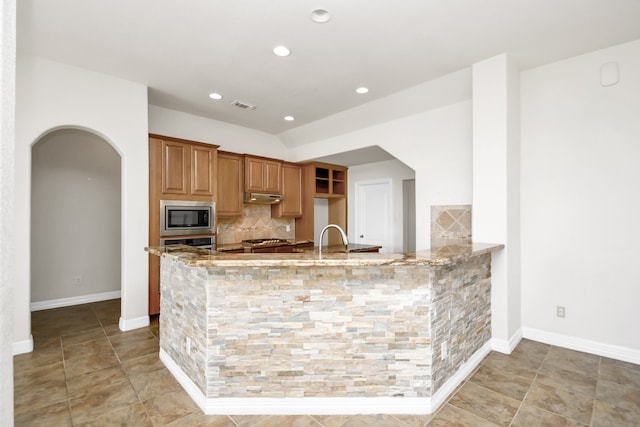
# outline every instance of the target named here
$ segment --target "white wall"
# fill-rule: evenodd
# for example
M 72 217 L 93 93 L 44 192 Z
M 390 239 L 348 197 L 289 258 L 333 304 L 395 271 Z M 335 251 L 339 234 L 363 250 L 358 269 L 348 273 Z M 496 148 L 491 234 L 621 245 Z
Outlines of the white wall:
M 15 228 L 21 232 L 15 246 L 14 325 L 14 349 L 24 350 L 23 344 L 30 341 L 30 241 L 31 145 L 50 131 L 66 127 L 83 129 L 95 133 L 111 143 L 121 156 L 122 180 L 122 208 L 121 219 L 122 257 L 121 261 L 122 307 L 121 328 L 128 329 L 148 324 L 148 257 L 143 248 L 148 244 L 148 159 L 147 86 L 39 58 L 20 56 L 17 63 L 16 149 L 15 204 L 16 221 Z
M 502 54 L 474 64 L 473 71 L 473 204 L 472 220 L 473 242 L 505 243 L 505 250 L 492 253 L 492 331 L 493 349 L 509 354 L 517 344 L 521 335 L 520 233 L 520 193 L 519 183 L 520 171 L 520 146 L 519 71 L 507 54 Z
M 2 25 L 0 32 L 0 101 L 0 391 L 0 426 L 12 426 L 14 421 L 13 382 L 13 304 L 14 272 L 13 268 L 15 235 L 13 223 L 14 217 L 13 201 L 14 191 L 14 152 L 15 130 L 14 126 L 15 96 L 16 5 L 15 0 L 1 0 L 0 5 L 0 21 Z
M 109 293 L 116 295 L 121 291 L 120 220 L 121 204 L 120 157 L 111 145 L 95 134 L 75 129 L 65 129 L 46 134 L 32 149 L 31 272 L 31 301 L 47 308 L 51 306 L 54 300 Z M 81 278 L 81 284 L 74 283 L 77 276 Z
M 290 154 L 281 141 L 273 135 L 248 128 L 185 113 L 156 106 L 149 105 L 149 132 L 163 135 L 219 145 L 219 149 L 239 153 L 247 153 L 286 160 L 289 160 Z
M 334 137 L 314 143 L 301 146 L 292 150 L 294 160 L 304 160 L 375 145 L 379 146 L 415 171 L 416 187 L 416 250 L 422 250 L 430 248 L 430 205 L 443 205 L 471 204 L 472 196 L 472 136 L 471 101 L 464 101 L 427 111 Z
M 402 253 L 404 249 L 403 240 L 403 180 L 408 179 L 414 179 L 415 175 L 414 171 L 403 163 L 397 160 L 392 160 L 349 167 L 348 183 L 349 185 L 348 195 L 348 229 L 352 235 L 356 231 L 355 219 L 356 214 L 355 197 L 355 191 L 356 185 L 359 181 L 363 181 L 377 179 L 390 179 L 392 188 L 391 213 L 393 243 L 390 248 L 383 248 L 390 253 Z M 350 236 L 350 241 L 356 242 L 356 236 Z
M 522 72 L 521 78 L 522 124 L 522 296 L 523 325 L 540 333 L 558 334 L 636 350 L 636 364 L 640 360 L 640 335 L 637 331 L 640 320 L 640 277 L 638 273 L 640 229 L 640 88 L 640 40 Z M 600 66 L 609 61 L 619 62 L 620 80 L 616 86 L 602 87 L 599 80 Z M 556 306 L 566 306 L 566 319 L 556 318 Z

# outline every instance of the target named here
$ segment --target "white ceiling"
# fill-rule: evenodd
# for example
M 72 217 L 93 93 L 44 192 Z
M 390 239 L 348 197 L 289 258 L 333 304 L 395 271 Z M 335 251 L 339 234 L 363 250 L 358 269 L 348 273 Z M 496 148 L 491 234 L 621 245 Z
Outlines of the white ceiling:
M 369 164 L 393 159 L 396 158 L 378 146 L 371 146 L 353 150 L 347 151 L 336 154 L 326 156 L 313 159 L 315 161 L 333 164 L 337 164 L 349 167 L 358 165 Z
M 469 66 L 478 61 L 507 51 L 526 68 L 640 38 L 640 0 L 215 0 L 18 0 L 18 51 L 101 72 L 149 85 L 149 103 L 277 134 Z M 310 11 L 322 7 L 333 15 L 329 23 L 319 24 L 310 21 Z M 279 43 L 288 46 L 293 53 L 287 58 L 276 57 L 271 50 Z M 230 105 L 235 99 L 258 105 L 254 111 L 240 110 Z M 222 101 L 213 101 L 207 97 L 213 90 L 225 95 Z M 353 91 L 361 85 L 371 88 L 367 95 L 358 95 Z M 284 115 L 296 116 L 295 122 L 284 122 Z

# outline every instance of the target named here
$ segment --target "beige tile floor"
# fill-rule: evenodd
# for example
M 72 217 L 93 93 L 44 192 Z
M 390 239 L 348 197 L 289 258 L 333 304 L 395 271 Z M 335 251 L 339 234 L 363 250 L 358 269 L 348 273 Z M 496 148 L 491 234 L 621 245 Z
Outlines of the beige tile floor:
M 251 426 L 270 427 L 305 426 L 326 427 L 391 426 L 398 427 L 441 426 L 640 426 L 640 366 L 524 340 L 510 356 L 492 352 L 436 413 L 429 416 L 394 415 L 322 416 L 204 416 L 158 359 L 158 323 L 156 318 L 149 327 L 125 333 L 119 331 L 120 299 L 32 313 L 32 328 L 35 344 L 35 352 L 14 357 L 15 426 L 213 426 L 222 427 Z

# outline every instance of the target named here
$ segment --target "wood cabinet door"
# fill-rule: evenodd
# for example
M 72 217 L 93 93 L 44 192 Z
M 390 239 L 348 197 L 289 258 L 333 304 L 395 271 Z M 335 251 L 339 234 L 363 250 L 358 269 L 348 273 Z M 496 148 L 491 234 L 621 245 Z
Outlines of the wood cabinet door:
M 276 193 L 280 193 L 281 189 L 281 162 L 268 159 L 245 156 L 245 190 L 249 192 L 253 191 L 257 192 Z
M 277 204 L 272 205 L 272 216 L 279 217 L 298 217 L 302 215 L 302 193 L 303 189 L 302 184 L 302 169 L 299 165 L 283 163 L 282 168 L 281 190 L 285 200 Z
M 217 194 L 216 209 L 218 217 L 228 217 L 241 216 L 243 212 L 243 185 L 242 181 L 243 169 L 243 160 L 241 156 L 223 152 L 219 152 L 217 158 L 218 167 L 217 174 Z
M 263 185 L 263 191 L 270 193 L 281 193 L 281 163 L 273 161 L 264 161 L 263 172 L 264 176 Z
M 162 193 L 173 194 L 188 194 L 188 175 L 190 158 L 189 153 L 189 149 L 187 145 L 182 143 L 172 141 L 162 140 L 162 165 L 163 169 L 162 178 Z
M 263 160 L 249 157 L 245 157 L 245 191 L 255 191 L 259 192 L 264 191 L 264 180 L 265 172 L 264 170 L 265 164 Z
M 213 198 L 216 194 L 216 157 L 217 149 L 193 145 L 190 147 L 191 151 L 191 178 L 190 193 L 194 195 L 212 196 Z

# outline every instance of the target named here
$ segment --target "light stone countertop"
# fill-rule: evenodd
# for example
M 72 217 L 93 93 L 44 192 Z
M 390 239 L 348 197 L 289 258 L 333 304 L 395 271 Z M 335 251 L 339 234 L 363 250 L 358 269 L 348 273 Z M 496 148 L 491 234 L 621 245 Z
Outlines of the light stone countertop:
M 179 245 L 144 248 L 148 252 L 154 255 L 176 259 L 188 266 L 199 267 L 263 266 L 367 266 L 390 265 L 447 265 L 504 248 L 504 244 L 482 243 L 475 243 L 445 246 L 415 253 L 397 254 L 373 253 L 328 253 L 318 254 L 317 249 L 300 253 L 225 253 L 217 252 L 184 245 Z

